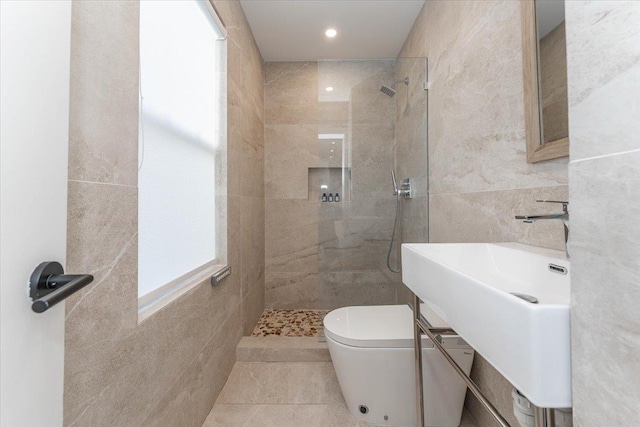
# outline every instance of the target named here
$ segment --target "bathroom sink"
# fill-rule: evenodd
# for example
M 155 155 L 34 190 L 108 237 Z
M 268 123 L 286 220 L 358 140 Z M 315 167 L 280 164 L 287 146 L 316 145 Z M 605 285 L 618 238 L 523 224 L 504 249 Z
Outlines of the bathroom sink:
M 570 288 L 569 263 L 563 252 L 538 248 L 516 243 L 494 244 L 471 244 L 402 244 L 403 281 L 418 297 L 424 301 L 483 357 L 508 379 L 514 386 L 534 404 L 543 408 L 571 408 L 570 323 Z M 527 302 L 530 297 L 536 298 L 537 303 Z M 511 293 L 524 294 L 519 298 Z

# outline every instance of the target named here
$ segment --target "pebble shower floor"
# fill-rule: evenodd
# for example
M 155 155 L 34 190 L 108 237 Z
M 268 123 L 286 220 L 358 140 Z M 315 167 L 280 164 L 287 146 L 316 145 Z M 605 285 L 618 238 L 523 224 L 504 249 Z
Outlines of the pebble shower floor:
M 262 315 L 253 331 L 252 336 L 257 337 L 277 336 L 290 337 L 316 337 L 323 335 L 323 326 L 322 321 L 324 317 L 328 312 L 324 310 L 265 310 Z

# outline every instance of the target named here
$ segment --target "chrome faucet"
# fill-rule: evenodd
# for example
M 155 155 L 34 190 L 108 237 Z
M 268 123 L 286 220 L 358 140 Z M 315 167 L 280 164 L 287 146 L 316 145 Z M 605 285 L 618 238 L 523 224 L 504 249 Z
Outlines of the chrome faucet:
M 536 200 L 536 202 L 543 203 L 557 203 L 562 204 L 563 212 L 558 214 L 538 215 L 516 215 L 514 219 L 521 220 L 526 223 L 532 223 L 539 220 L 546 220 L 555 219 L 562 220 L 564 226 L 565 248 L 565 252 L 568 260 L 569 258 L 568 240 L 569 236 L 569 213 L 568 208 L 569 202 L 565 201 Z

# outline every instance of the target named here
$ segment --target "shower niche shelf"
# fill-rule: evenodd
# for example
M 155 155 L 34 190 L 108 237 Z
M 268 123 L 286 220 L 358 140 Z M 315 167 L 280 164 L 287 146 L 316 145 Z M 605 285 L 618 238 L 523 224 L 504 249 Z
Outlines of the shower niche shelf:
M 308 170 L 308 200 L 311 202 L 321 202 L 323 193 L 334 195 L 339 192 L 340 198 L 340 202 L 350 201 L 351 173 L 350 168 L 334 167 L 310 167 Z

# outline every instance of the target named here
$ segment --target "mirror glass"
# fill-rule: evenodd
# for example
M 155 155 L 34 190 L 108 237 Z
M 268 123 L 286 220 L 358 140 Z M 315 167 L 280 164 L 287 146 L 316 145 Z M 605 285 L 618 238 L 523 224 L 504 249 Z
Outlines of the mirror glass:
M 566 53 L 565 14 L 565 2 L 561 0 L 535 0 L 536 25 L 538 46 L 538 74 L 541 144 L 567 139 L 569 135 L 568 128 L 567 64 Z

